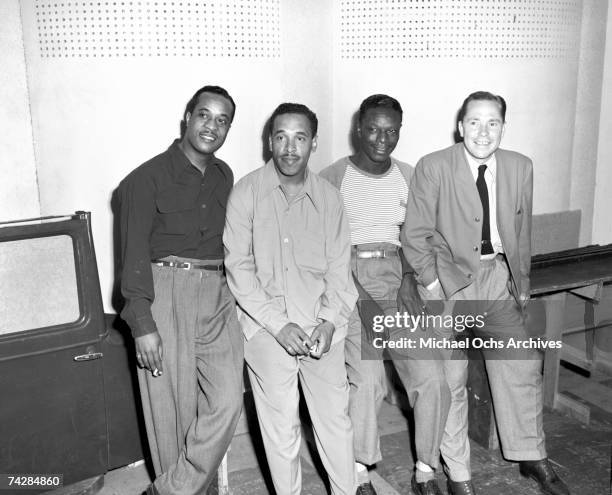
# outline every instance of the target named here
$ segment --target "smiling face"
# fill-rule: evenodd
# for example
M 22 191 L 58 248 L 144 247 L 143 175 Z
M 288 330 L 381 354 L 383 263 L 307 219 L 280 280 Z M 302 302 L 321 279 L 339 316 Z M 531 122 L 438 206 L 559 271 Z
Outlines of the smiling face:
M 463 120 L 458 123 L 459 132 L 462 138 L 467 152 L 481 164 L 485 163 L 495 152 L 498 149 L 505 130 L 505 124 L 501 112 L 500 107 L 496 102 L 488 100 L 471 100 L 467 106 Z
M 269 139 L 269 144 L 275 166 L 282 182 L 298 182 L 303 180 L 310 155 L 316 148 L 317 144 L 316 136 L 313 136 L 310 122 L 306 116 L 298 113 L 287 113 L 276 116 L 273 123 Z
M 372 108 L 366 111 L 361 120 L 357 132 L 357 136 L 359 140 L 359 160 L 370 166 L 367 168 L 379 168 L 388 165 L 391 154 L 395 148 L 399 140 L 402 117 L 398 111 L 388 108 L 380 107 L 382 108 Z
M 233 107 L 229 99 L 214 93 L 205 92 L 200 95 L 192 113 L 186 114 L 186 129 L 181 144 L 183 150 L 192 163 L 200 162 L 202 158 L 212 155 L 221 147 L 225 140 L 230 127 L 233 113 Z

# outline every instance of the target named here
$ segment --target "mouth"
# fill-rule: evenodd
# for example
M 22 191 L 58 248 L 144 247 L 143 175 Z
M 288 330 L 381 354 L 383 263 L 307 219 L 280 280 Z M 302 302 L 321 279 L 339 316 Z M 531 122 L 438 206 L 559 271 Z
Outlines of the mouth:
M 283 155 L 283 161 L 288 162 L 286 163 L 292 164 L 298 161 L 299 159 L 299 157 L 295 155 Z
M 199 138 L 206 142 L 212 142 L 216 141 L 217 137 L 216 135 L 209 133 L 199 133 Z
M 491 145 L 491 141 L 487 140 L 475 140 L 474 143 L 478 146 L 489 146 Z
M 385 146 L 380 147 L 378 146 L 374 146 L 373 149 L 375 153 L 380 154 L 384 154 L 388 153 L 387 147 Z

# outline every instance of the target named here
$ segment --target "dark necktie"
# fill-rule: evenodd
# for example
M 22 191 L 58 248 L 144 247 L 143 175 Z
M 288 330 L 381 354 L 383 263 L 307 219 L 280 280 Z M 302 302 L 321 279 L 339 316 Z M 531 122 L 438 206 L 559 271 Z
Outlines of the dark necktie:
M 484 175 L 487 168 L 487 164 L 478 166 L 478 176 L 476 183 L 483 209 L 482 236 L 481 254 L 483 255 L 492 254 L 494 251 L 491 243 L 490 230 L 489 199 L 487 186 Z

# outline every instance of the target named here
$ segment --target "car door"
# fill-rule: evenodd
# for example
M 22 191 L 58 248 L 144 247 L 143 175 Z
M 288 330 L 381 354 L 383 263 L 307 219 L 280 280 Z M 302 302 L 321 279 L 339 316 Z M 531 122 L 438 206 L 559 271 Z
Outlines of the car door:
M 104 394 L 102 342 L 105 326 L 89 213 L 79 212 L 71 217 L 51 217 L 24 224 L 8 223 L 0 224 L 0 472 L 20 474 L 61 474 L 65 485 L 106 472 L 108 464 L 108 449 Z

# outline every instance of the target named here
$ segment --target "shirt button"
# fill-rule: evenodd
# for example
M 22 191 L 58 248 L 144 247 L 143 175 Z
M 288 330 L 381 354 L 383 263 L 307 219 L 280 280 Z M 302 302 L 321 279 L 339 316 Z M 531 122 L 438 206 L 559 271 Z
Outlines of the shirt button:
M 289 241 L 289 240 L 288 238 L 284 238 L 283 241 L 286 245 Z
M 476 251 L 478 251 L 479 247 L 478 249 L 478 246 L 473 246 L 473 250 Z
M 202 208 L 204 209 L 208 206 L 206 204 L 202 204 L 201 207 Z
M 480 219 L 479 217 L 475 217 L 474 219 L 477 223 L 478 221 L 479 223 Z
M 473 276 L 470 272 L 468 275 L 467 273 L 467 276 L 470 280 Z

